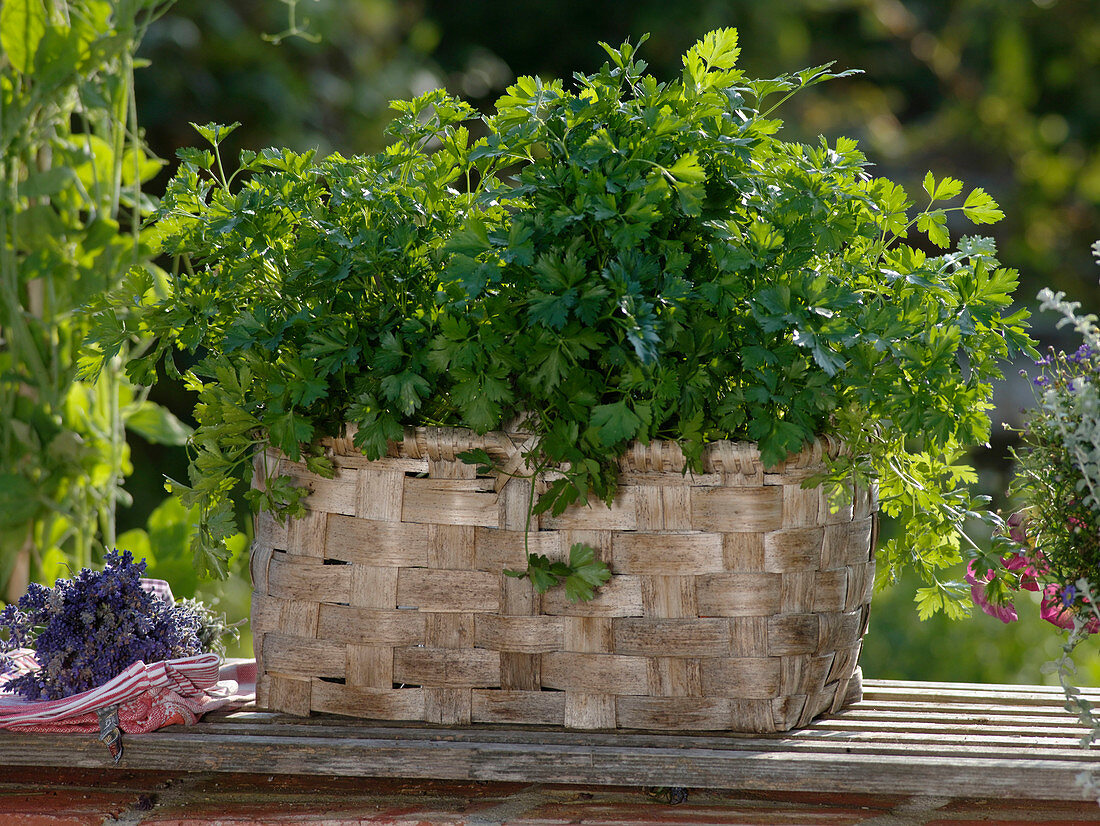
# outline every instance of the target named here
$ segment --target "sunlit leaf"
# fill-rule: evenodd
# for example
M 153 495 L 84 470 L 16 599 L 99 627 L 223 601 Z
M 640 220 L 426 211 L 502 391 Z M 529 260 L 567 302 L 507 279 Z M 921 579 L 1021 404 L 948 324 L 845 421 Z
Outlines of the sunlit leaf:
M 42 0 L 5 0 L 0 6 L 0 47 L 13 69 L 22 74 L 33 74 L 35 54 L 47 28 L 47 22 L 45 6 Z

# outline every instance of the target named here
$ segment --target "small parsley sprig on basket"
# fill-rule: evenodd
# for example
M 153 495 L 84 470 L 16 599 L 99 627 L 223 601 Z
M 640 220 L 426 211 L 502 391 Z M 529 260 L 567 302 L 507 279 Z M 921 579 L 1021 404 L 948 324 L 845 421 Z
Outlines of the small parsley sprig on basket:
M 67 697 L 102 685 L 138 661 L 149 663 L 203 653 L 202 633 L 205 615 L 192 602 L 174 603 L 149 591 L 141 584 L 146 562 L 135 562 L 129 551 L 107 553 L 103 572 L 84 569 L 70 580 L 58 580 L 52 589 L 33 582 L 24 596 L 0 610 L 0 673 L 11 670 L 10 652 L 20 648 L 33 649 L 40 668 L 11 679 L 5 688 L 32 700 L 51 700 Z

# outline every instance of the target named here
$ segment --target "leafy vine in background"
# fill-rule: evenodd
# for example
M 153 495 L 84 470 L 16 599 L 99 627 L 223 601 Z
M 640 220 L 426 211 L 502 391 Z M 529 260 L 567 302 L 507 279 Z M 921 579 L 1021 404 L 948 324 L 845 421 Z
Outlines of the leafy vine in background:
M 275 45 L 279 45 L 286 39 L 290 37 L 298 37 L 310 43 L 317 43 L 321 41 L 321 36 L 309 31 L 309 18 L 303 16 L 299 23 L 298 16 L 298 7 L 300 0 L 279 0 L 287 6 L 288 23 L 286 29 L 274 35 L 266 34 L 261 35 L 262 39 Z
M 148 28 L 172 4 L 161 0 L 42 2 L 38 0 L 5 0 L 0 7 L 0 415 L 0 580 L 10 600 L 21 594 L 32 577 L 51 581 L 66 568 L 79 569 L 115 544 L 115 509 L 129 500 L 121 485 L 131 469 L 124 428 L 129 427 L 153 442 L 183 444 L 188 430 L 121 376 L 120 361 L 109 363 L 96 380 L 77 381 L 80 346 L 91 325 L 80 307 L 115 286 L 132 266 L 150 266 L 152 253 L 140 224 L 155 206 L 141 188 L 163 166 L 143 146 L 133 96 L 134 53 Z

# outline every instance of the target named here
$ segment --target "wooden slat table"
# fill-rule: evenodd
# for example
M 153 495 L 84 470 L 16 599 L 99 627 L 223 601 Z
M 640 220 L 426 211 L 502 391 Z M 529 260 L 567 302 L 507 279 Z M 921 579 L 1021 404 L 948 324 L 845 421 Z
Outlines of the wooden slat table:
M 1082 801 L 1084 796 L 1075 779 L 1082 770 L 1100 767 L 1100 751 L 1083 749 L 1079 743 L 1083 731 L 1057 688 L 867 680 L 863 702 L 800 731 L 779 735 L 612 733 L 478 726 L 452 728 L 389 724 L 318 715 L 306 719 L 250 710 L 213 715 L 191 727 L 171 727 L 151 734 L 125 737 L 125 753 L 119 769 L 148 771 L 223 772 L 561 784 L 682 787 L 726 790 L 928 795 L 975 798 L 1011 796 L 1016 799 Z M 89 735 L 49 735 L 0 732 L 0 767 L 39 766 L 110 768 L 112 764 L 104 746 Z M 1089 697 L 1100 704 L 1100 690 Z

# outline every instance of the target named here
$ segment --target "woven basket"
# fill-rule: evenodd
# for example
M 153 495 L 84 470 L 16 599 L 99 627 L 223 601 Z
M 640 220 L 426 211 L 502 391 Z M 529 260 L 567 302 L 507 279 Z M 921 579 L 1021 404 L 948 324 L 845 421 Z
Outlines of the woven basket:
M 765 470 L 753 445 L 721 442 L 707 448 L 702 474 L 683 474 L 684 458 L 675 443 L 639 444 L 621 460 L 620 490 L 613 505 L 574 506 L 561 515 L 531 518 L 529 551 L 563 559 L 576 541 L 591 544 L 615 574 L 591 602 L 571 604 L 560 587 L 540 596 L 526 579 L 505 577 L 504 568 L 525 568 L 524 535 L 532 483 L 508 474 L 523 473 L 524 435 L 433 428 L 413 430 L 382 459 L 369 462 L 345 438 L 331 444 L 337 476 L 327 480 L 271 453 L 264 459 L 311 490 L 305 517 L 281 525 L 269 516 L 259 517 L 252 555 L 254 647 L 259 665 L 258 704 L 302 716 L 314 711 L 388 720 L 677 730 L 784 731 L 861 697 L 857 660 L 867 625 L 873 574 L 874 494 L 860 489 L 840 511 L 830 512 L 821 490 L 800 487 L 837 445 L 823 439 L 778 467 Z M 485 478 L 455 456 L 483 446 L 506 473 Z

